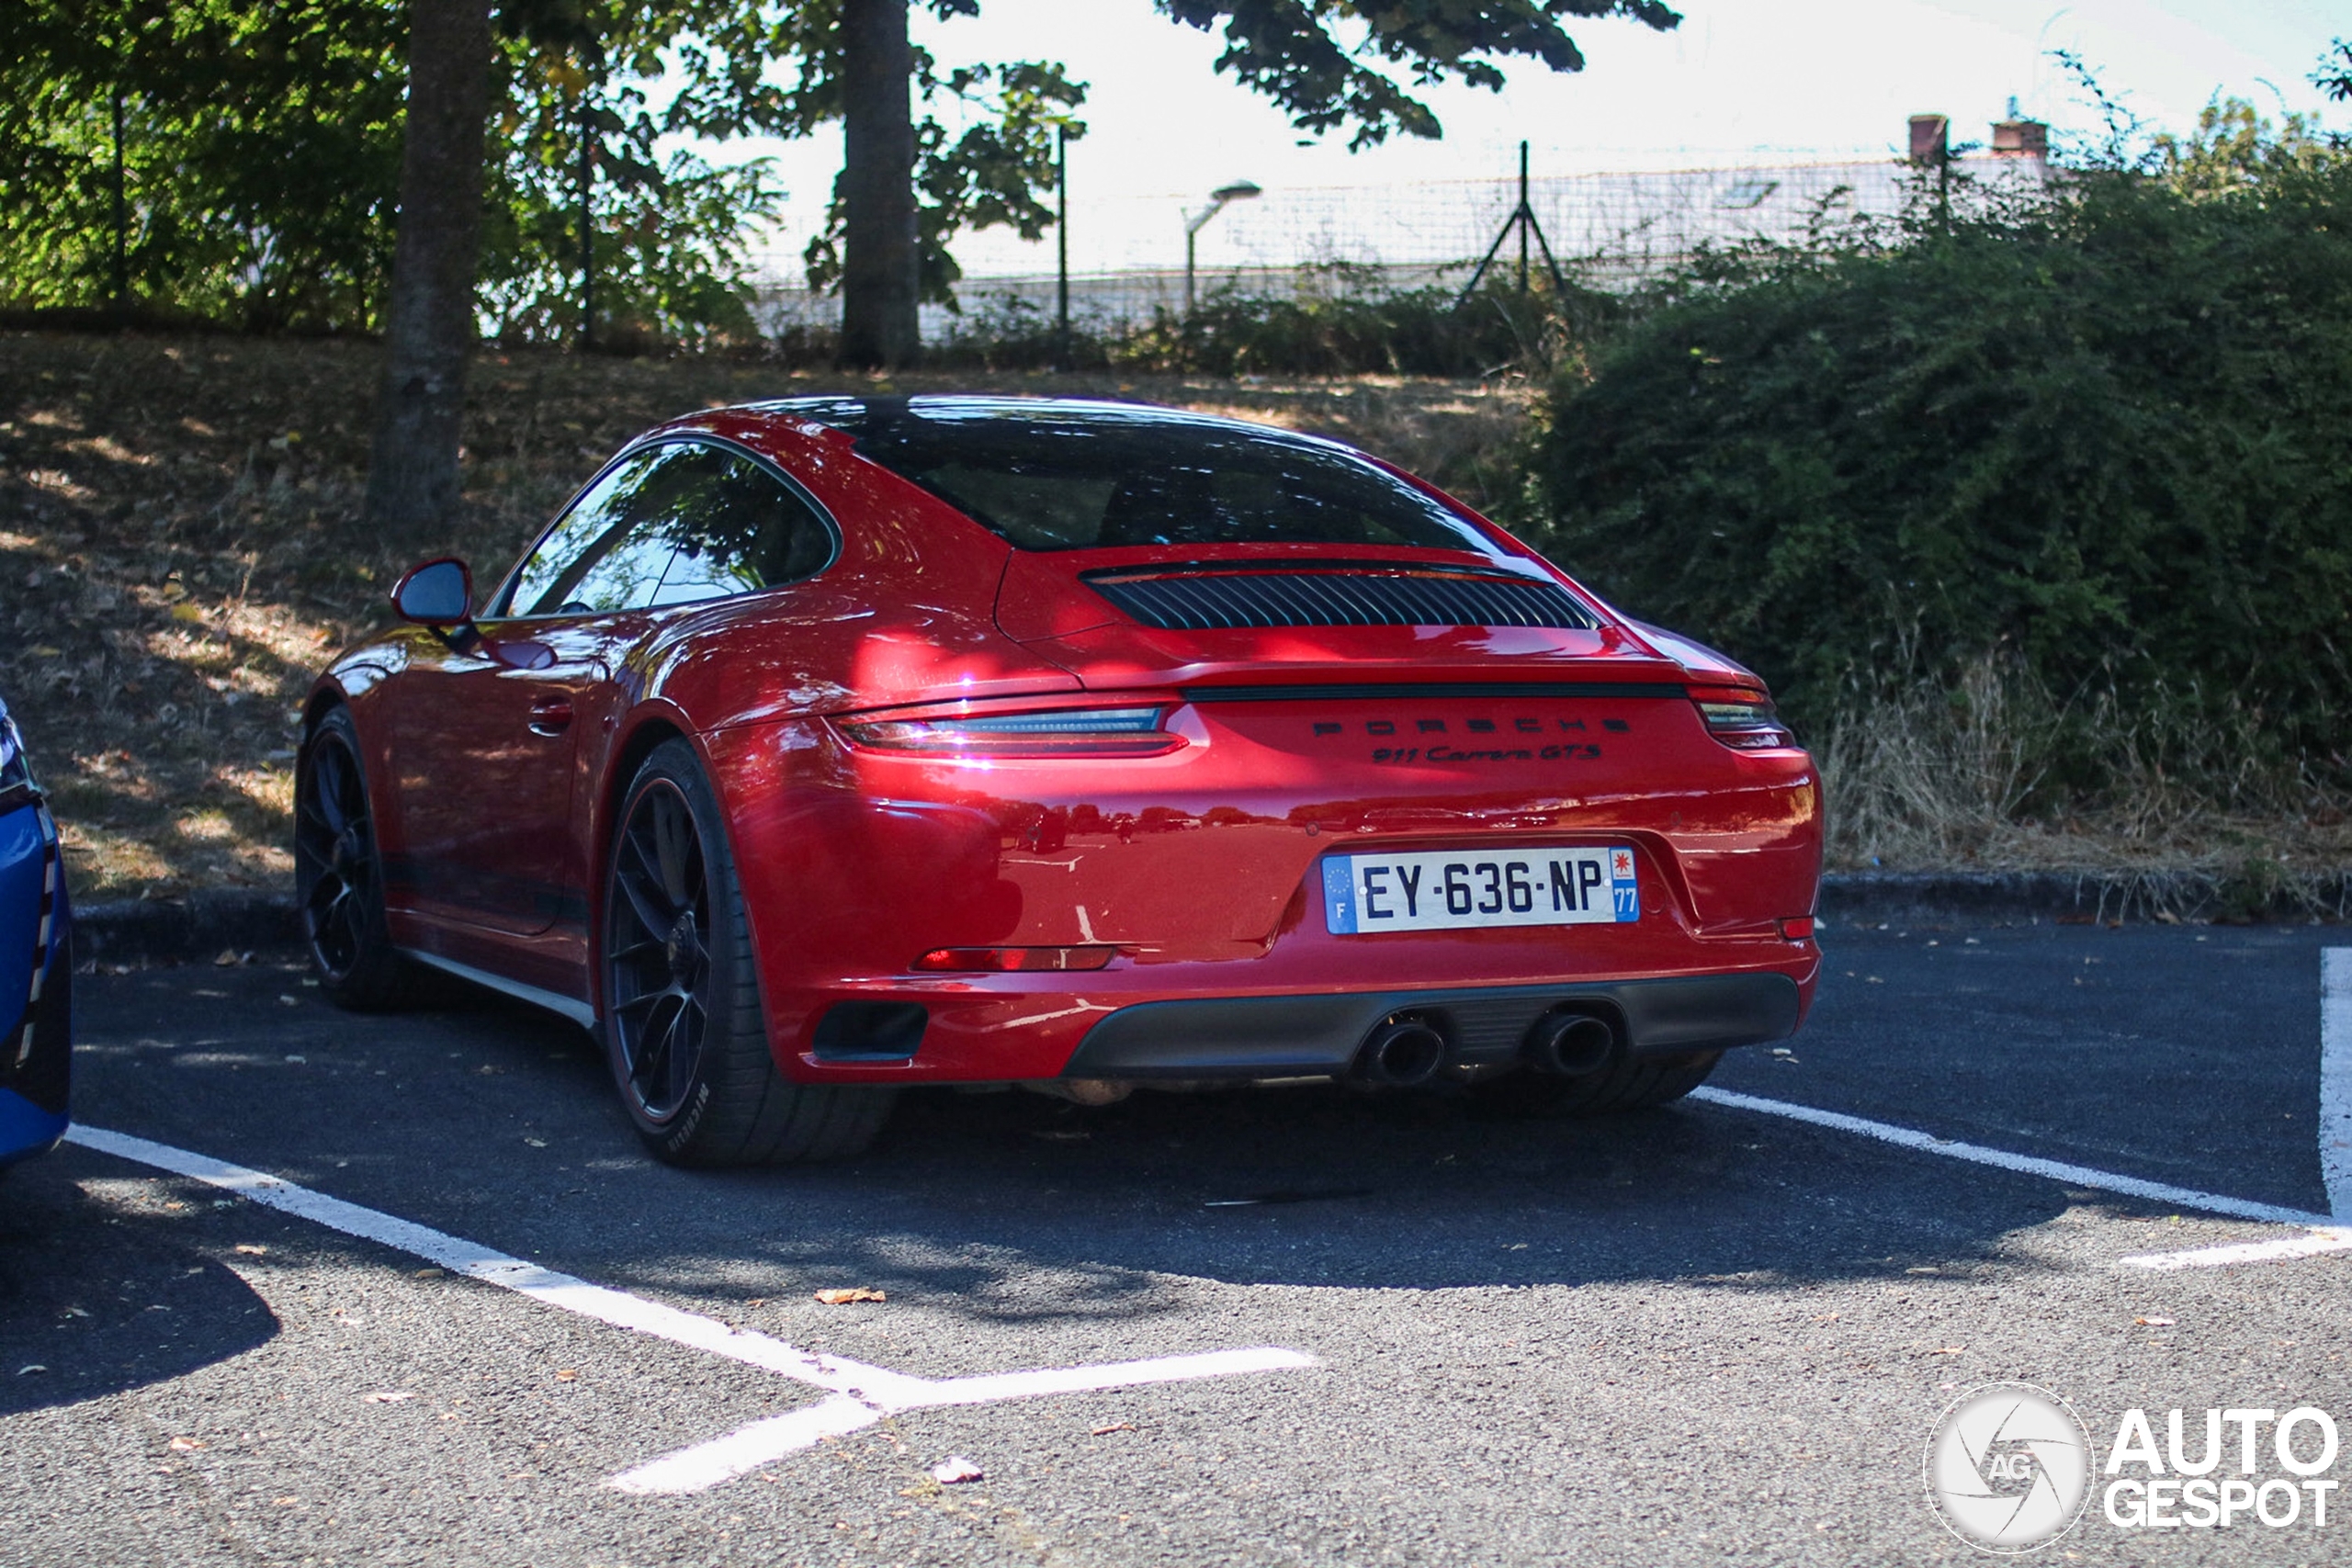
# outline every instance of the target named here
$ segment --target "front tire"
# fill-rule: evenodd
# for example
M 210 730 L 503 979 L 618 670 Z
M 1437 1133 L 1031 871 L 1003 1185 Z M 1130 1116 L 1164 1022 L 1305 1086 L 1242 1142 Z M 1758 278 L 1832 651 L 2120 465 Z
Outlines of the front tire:
M 381 864 L 356 726 L 348 710 L 338 705 L 324 716 L 309 737 L 298 767 L 294 853 L 297 899 L 308 951 L 325 995 L 338 1006 L 351 1010 L 379 1010 L 393 1004 L 403 992 L 407 965 L 389 938 Z
M 886 1119 L 894 1095 L 887 1089 L 795 1083 L 779 1073 L 772 1055 L 742 899 L 721 814 L 691 745 L 674 739 L 651 752 L 624 795 L 605 867 L 602 955 L 607 1058 L 624 1105 L 650 1150 L 666 1163 L 707 1167 L 812 1161 L 853 1156 L 867 1147 Z

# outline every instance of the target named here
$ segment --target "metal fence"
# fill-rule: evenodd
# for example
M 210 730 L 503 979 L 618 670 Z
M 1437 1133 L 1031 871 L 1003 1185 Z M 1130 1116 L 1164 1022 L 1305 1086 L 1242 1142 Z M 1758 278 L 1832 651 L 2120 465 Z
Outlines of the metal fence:
M 1894 216 L 1919 194 L 1920 169 L 1892 158 L 1553 176 L 1529 180 L 1526 199 L 1563 270 L 1588 286 L 1616 288 L 1642 283 L 1687 262 L 1701 245 L 1801 238 L 1809 229 L 1864 216 Z M 1197 288 L 1275 295 L 1344 284 L 1391 289 L 1464 280 L 1520 203 L 1516 179 L 1485 179 L 1359 186 L 1272 187 L 1227 208 L 1200 233 Z M 1183 225 L 1188 201 L 1183 197 L 1121 195 L 1081 201 L 1074 190 L 1070 219 L 1072 318 L 1097 325 L 1128 324 L 1184 305 Z M 1054 240 L 1031 244 L 997 231 L 963 236 L 955 247 L 966 275 L 957 290 L 964 309 L 1055 310 Z M 838 321 L 838 299 L 812 293 L 801 282 L 798 254 L 803 236 L 783 230 L 761 254 L 763 325 L 826 325 Z M 2040 159 L 1979 157 L 1955 161 L 1964 177 L 1994 182 L 2046 178 Z M 933 335 L 950 325 L 946 310 L 927 306 L 923 330 Z M 1520 257 L 1515 238 L 1497 262 L 1515 272 Z

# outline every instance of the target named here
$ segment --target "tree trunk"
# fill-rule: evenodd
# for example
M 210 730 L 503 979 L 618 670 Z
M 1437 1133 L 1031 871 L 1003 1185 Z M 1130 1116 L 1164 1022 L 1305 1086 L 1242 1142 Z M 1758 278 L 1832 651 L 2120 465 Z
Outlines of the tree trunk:
M 412 0 L 409 77 L 396 248 L 385 327 L 385 373 L 379 394 L 365 511 L 370 527 L 413 534 L 453 520 L 459 499 L 458 461 L 466 359 L 474 335 L 474 287 L 482 203 L 484 144 L 493 54 L 488 0 Z
M 913 62 L 908 29 L 909 0 L 843 0 L 841 27 L 845 151 L 841 189 L 844 206 L 842 363 L 856 367 L 899 367 L 911 364 L 921 349 L 917 311 L 920 279 L 914 188 L 915 141 L 910 100 Z

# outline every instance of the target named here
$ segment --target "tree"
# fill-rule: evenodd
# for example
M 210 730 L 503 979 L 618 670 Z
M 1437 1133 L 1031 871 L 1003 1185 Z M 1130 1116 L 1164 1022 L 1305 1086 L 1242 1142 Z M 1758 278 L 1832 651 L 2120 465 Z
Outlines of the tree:
M 914 62 L 908 24 L 909 0 L 842 0 L 841 22 L 844 165 L 840 183 L 846 254 L 841 357 L 856 365 L 901 365 L 912 360 L 918 349 L 917 308 L 921 285 L 914 190 L 916 139 L 910 107 Z
M 385 330 L 385 371 L 379 395 L 365 510 L 369 525 L 403 532 L 439 524 L 453 516 L 459 498 L 458 462 L 466 360 L 474 334 L 474 290 L 482 207 L 483 152 L 492 66 L 490 0 L 412 0 L 409 77 L 398 231 Z
M 1455 79 L 1497 91 L 1506 79 L 1495 57 L 1525 57 L 1560 73 L 1582 70 L 1585 59 L 1561 26 L 1562 18 L 1623 16 L 1661 30 L 1678 26 L 1679 16 L 1657 0 L 1153 0 L 1169 19 L 1208 32 L 1222 26 L 1227 47 L 1216 67 L 1290 112 L 1295 127 L 1316 133 L 1352 125 L 1351 150 L 1377 144 L 1395 132 L 1434 138 L 1442 130 L 1433 111 L 1372 62 L 1409 68 L 1415 88 Z M 927 56 L 908 47 L 906 23 L 912 0 L 838 0 L 803 6 L 799 40 L 813 108 L 834 107 L 821 94 L 831 86 L 845 122 L 845 163 L 839 187 L 844 362 L 865 366 L 904 365 L 917 350 L 916 305 L 922 293 L 922 253 L 907 189 L 916 182 L 911 95 L 896 85 L 909 82 L 927 96 L 942 83 Z M 1003 124 L 1018 131 L 1023 107 L 1030 125 L 1043 125 L 1083 98 L 1054 66 L 998 67 L 1033 73 L 1025 106 L 1009 90 Z M 1027 168 L 1017 138 L 993 159 L 1007 215 L 1041 207 L 1034 193 L 1051 178 L 1050 156 L 1042 152 Z M 978 0 L 922 0 L 940 17 L 978 15 Z M 947 84 L 967 93 L 976 79 L 961 73 Z M 824 79 L 823 64 L 836 61 L 838 87 Z M 825 254 L 812 248 L 812 275 L 821 275 Z
M 2337 103 L 2352 103 L 2352 42 L 2341 38 L 2335 39 L 2309 78 L 2327 96 Z
M 403 0 L 12 0 L 0 6 L 0 307 L 213 322 L 247 330 L 368 333 L 383 327 L 401 182 L 409 15 Z M 594 264 L 599 325 L 617 341 L 704 342 L 753 336 L 744 243 L 781 201 L 768 159 L 717 167 L 666 137 L 734 135 L 763 105 L 731 84 L 756 77 L 764 55 L 732 60 L 691 98 L 651 103 L 647 85 L 668 70 L 663 52 L 741 13 L 744 0 L 499 0 L 476 301 L 486 327 L 503 338 L 561 343 L 582 337 L 582 259 Z
M 361 329 L 379 308 L 391 244 L 390 203 L 400 161 L 401 7 L 376 0 L 13 0 L 0 7 L 0 300 L 19 308 L 85 308 L 101 302 L 119 314 L 194 315 L 246 328 Z

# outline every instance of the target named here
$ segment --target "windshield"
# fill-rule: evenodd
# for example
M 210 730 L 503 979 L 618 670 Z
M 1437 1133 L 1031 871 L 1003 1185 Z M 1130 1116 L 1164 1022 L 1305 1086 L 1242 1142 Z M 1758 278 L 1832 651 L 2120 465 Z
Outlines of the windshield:
M 1320 544 L 1360 547 L 1408 546 L 1496 553 L 1472 524 L 1412 486 L 1337 446 L 1281 432 L 1139 407 L 943 399 L 843 400 L 777 406 L 852 434 L 862 455 L 931 491 L 1023 550 L 1048 551 L 1154 545 Z

